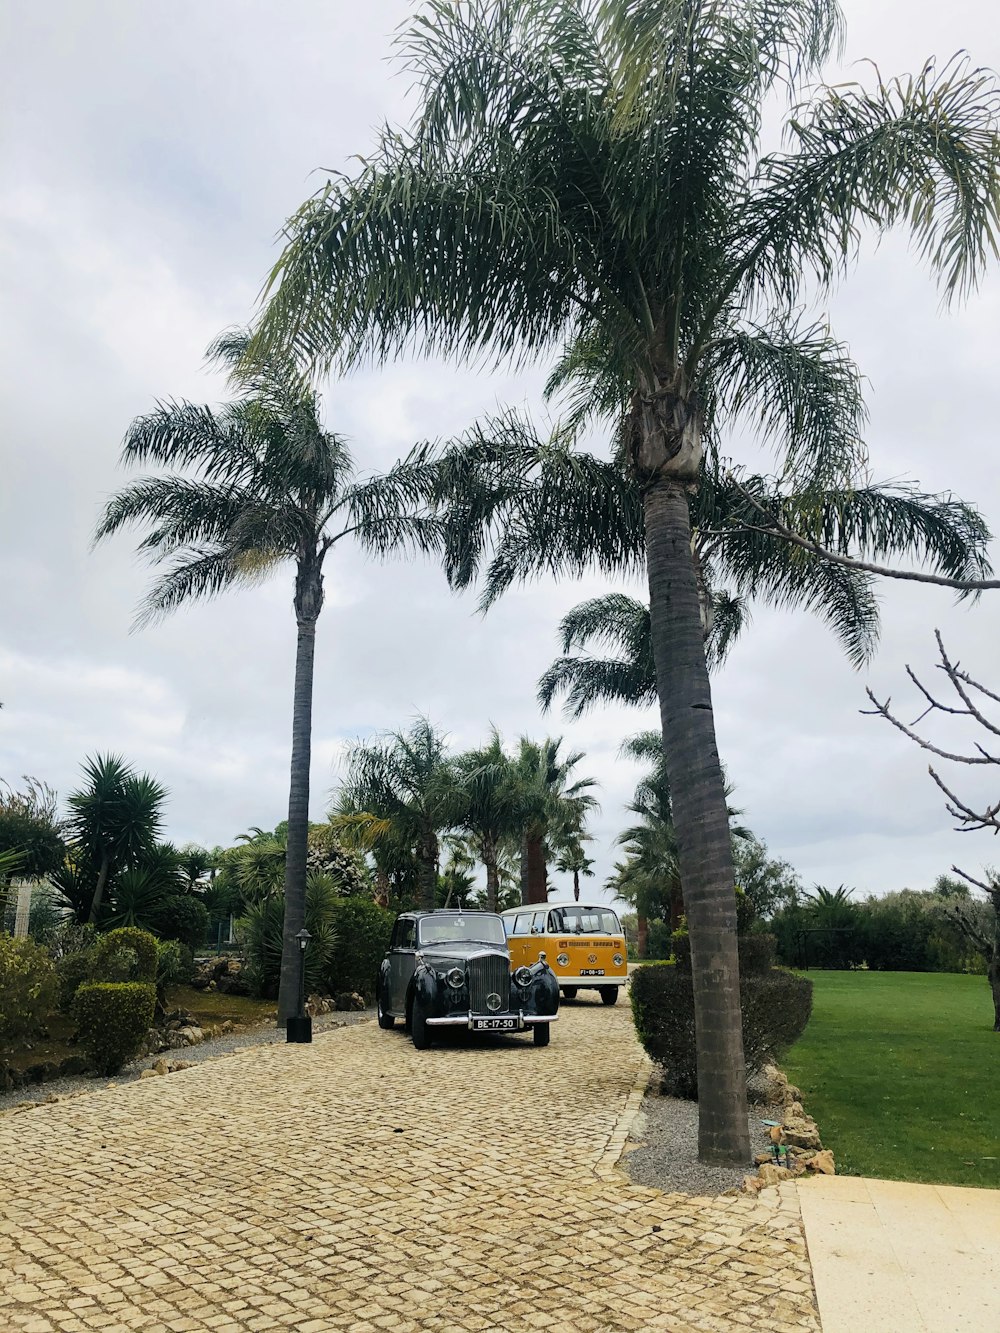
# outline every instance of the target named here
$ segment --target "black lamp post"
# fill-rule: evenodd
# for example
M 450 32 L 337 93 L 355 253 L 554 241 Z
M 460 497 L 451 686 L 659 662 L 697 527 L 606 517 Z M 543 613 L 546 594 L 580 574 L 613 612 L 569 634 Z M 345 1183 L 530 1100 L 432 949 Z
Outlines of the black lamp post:
M 312 1039 L 312 1017 L 305 1012 L 305 952 L 312 937 L 309 931 L 304 928 L 295 935 L 299 946 L 299 994 L 297 1014 L 286 1020 L 287 1043 L 309 1044 Z

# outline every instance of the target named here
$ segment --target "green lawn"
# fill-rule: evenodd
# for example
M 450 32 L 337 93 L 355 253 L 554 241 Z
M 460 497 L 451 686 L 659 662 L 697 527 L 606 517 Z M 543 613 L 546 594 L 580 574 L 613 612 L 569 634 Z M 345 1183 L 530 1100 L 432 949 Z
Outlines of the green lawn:
M 805 1034 L 782 1064 L 790 1080 L 802 1089 L 807 1111 L 817 1119 L 824 1145 L 834 1150 L 839 1173 L 896 1179 L 1000 1188 L 1000 1033 L 992 1032 L 993 1010 L 986 978 L 945 974 L 810 971 L 815 990 L 813 1015 Z

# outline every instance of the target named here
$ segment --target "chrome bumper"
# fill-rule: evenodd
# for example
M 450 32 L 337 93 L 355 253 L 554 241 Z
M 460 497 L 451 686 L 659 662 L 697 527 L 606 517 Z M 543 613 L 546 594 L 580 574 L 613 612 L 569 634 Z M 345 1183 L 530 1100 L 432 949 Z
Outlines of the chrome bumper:
M 428 1026 L 464 1026 L 471 1030 L 475 1019 L 490 1018 L 509 1018 L 515 1016 L 510 1014 L 473 1014 L 470 1010 L 469 1014 L 440 1017 L 429 1017 L 425 1020 Z M 557 1021 L 559 1015 L 528 1015 L 520 1012 L 516 1015 L 518 1022 L 517 1030 L 524 1030 L 529 1026 Z

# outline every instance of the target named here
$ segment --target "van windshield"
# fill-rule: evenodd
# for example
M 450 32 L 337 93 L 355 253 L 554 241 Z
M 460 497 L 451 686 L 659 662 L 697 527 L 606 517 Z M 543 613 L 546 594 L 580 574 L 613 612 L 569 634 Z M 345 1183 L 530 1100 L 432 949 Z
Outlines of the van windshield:
M 607 908 L 574 907 L 554 908 L 549 915 L 549 932 L 556 934 L 621 934 L 621 926 L 615 913 Z

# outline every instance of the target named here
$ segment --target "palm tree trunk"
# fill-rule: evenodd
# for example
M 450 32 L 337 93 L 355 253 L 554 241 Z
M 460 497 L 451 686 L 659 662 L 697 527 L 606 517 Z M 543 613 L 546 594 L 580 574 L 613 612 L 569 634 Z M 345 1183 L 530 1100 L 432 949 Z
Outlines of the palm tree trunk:
M 519 868 L 521 899 L 521 905 L 526 905 L 530 902 L 529 891 L 529 874 L 528 865 L 529 861 L 528 848 L 528 834 L 525 828 L 521 836 L 521 841 L 519 863 Z
M 644 912 L 639 911 L 637 914 L 637 930 L 636 951 L 638 959 L 646 959 L 648 955 L 648 919 Z
M 435 834 L 431 832 L 426 834 L 421 841 L 418 852 L 418 881 L 420 888 L 421 909 L 431 911 L 436 907 L 437 892 L 438 842 Z
M 525 850 L 525 861 L 527 877 L 527 904 L 547 903 L 547 874 L 543 835 L 529 834 L 526 839 Z
M 101 863 L 88 918 L 88 924 L 96 925 L 99 911 L 102 903 L 103 895 L 109 875 L 110 867 L 110 858 L 106 850 L 102 855 Z
M 696 580 L 692 559 L 687 487 L 683 481 L 661 477 L 645 492 L 644 511 L 652 636 L 666 768 L 671 788 L 681 876 L 690 935 L 695 1008 L 699 1115 L 699 1158 L 705 1162 L 741 1164 L 750 1162 L 745 1065 L 742 1040 L 734 881 L 726 797 L 717 747 Z
M 579 868 L 574 868 L 573 875 L 574 901 L 579 901 L 580 895 Z
M 498 909 L 499 886 L 499 877 L 497 863 L 497 851 L 494 841 L 490 838 L 483 840 L 482 849 L 482 859 L 486 870 L 487 892 L 486 909 L 494 913 Z
M 305 925 L 306 873 L 311 750 L 311 725 L 316 618 L 299 618 L 298 625 L 294 688 L 288 820 L 284 886 L 284 909 L 282 955 L 278 1001 L 278 1025 L 297 1013 L 299 993 L 300 946 L 297 936 Z

